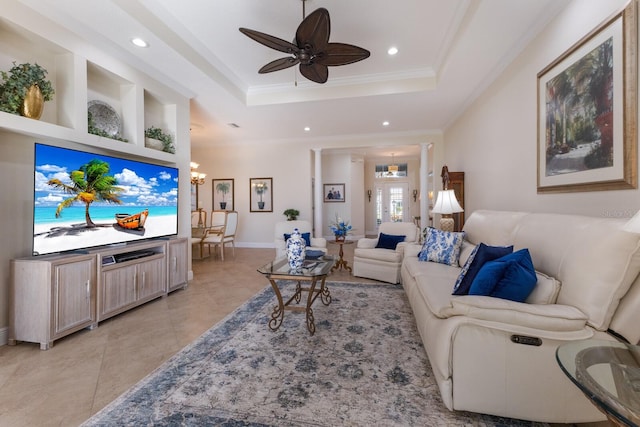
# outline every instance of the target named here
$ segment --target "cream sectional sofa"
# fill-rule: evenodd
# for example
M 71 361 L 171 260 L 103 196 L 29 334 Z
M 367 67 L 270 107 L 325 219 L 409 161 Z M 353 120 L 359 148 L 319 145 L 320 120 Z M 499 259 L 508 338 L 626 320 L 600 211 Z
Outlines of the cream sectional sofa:
M 463 410 L 521 419 L 561 423 L 600 421 L 606 419 L 563 374 L 555 358 L 556 347 L 566 342 L 592 338 L 616 340 L 615 335 L 636 344 L 640 338 L 640 235 L 622 231 L 625 220 L 554 214 L 493 211 L 475 211 L 464 225 L 465 237 L 459 262 L 463 266 L 474 245 L 514 246 L 514 251 L 528 247 L 539 280 L 531 296 L 523 303 L 485 296 L 468 295 L 452 296 L 453 287 L 461 267 L 417 260 L 421 245 L 405 246 L 401 278 L 445 405 L 451 410 Z

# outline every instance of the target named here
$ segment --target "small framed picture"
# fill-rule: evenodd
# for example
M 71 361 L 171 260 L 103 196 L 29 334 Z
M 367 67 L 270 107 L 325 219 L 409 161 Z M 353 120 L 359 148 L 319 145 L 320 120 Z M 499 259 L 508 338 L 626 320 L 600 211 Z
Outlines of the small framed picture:
M 345 183 L 334 183 L 332 184 L 323 184 L 323 192 L 324 202 L 345 202 Z
M 250 178 L 250 212 L 273 212 L 273 178 Z
M 213 203 L 213 210 L 222 210 L 233 211 L 234 209 L 234 179 L 212 179 Z

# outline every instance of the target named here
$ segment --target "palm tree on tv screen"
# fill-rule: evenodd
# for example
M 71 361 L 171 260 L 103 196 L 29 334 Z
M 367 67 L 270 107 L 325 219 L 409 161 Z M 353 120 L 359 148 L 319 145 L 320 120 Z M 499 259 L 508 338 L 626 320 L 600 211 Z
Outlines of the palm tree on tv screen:
M 64 191 L 63 192 L 74 195 L 62 201 L 58 206 L 55 214 L 56 218 L 60 217 L 63 209 L 70 206 L 77 201 L 85 204 L 85 218 L 87 227 L 95 227 L 96 225 L 91 219 L 89 211 L 90 205 L 95 201 L 103 201 L 108 203 L 121 204 L 123 202 L 117 196 L 124 190 L 116 186 L 117 182 L 115 177 L 108 175 L 109 169 L 109 164 L 101 160 L 94 159 L 75 170 L 70 173 L 71 185 L 67 185 L 58 179 L 50 179 L 47 184 Z

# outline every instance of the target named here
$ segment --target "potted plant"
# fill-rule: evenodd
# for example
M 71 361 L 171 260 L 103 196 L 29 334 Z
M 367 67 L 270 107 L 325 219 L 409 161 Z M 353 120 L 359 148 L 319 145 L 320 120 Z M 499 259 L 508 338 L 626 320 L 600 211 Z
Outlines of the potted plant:
M 335 221 L 329 226 L 335 237 L 336 242 L 345 241 L 346 237 L 353 229 L 349 222 L 350 221 L 345 221 L 340 218 L 336 213 Z
M 0 87 L 0 110 L 14 114 L 18 114 L 35 119 L 39 119 L 42 113 L 44 102 L 51 100 L 54 94 L 54 90 L 50 81 L 46 79 L 47 70 L 37 64 L 26 63 L 17 65 L 14 61 L 13 66 L 8 72 L 0 71 L 3 83 Z
M 287 221 L 291 221 L 296 220 L 299 214 L 300 214 L 298 210 L 289 208 L 282 213 L 287 217 Z
M 221 182 L 216 185 L 216 190 L 217 192 L 222 194 L 222 201 L 218 203 L 220 204 L 220 209 L 224 210 L 226 207 L 227 201 L 226 203 L 225 198 L 226 194 L 230 191 L 230 183 L 228 182 Z
M 161 150 L 170 153 L 175 153 L 175 149 L 171 135 L 165 133 L 159 128 L 152 126 L 145 130 L 145 137 L 154 140 L 160 141 L 162 146 Z M 145 145 L 149 147 L 148 142 L 145 142 Z M 150 147 L 154 148 L 152 142 Z

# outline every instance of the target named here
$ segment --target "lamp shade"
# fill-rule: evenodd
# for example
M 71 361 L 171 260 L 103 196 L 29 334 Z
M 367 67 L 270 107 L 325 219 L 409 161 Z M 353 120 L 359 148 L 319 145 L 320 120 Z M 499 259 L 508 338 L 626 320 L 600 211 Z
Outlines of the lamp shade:
M 640 234 L 640 211 L 638 211 L 622 228 L 623 231 Z
M 458 202 L 455 196 L 454 190 L 444 190 L 438 192 L 436 202 L 432 210 L 433 213 L 444 214 L 450 214 L 454 213 L 463 212 L 463 209 Z

